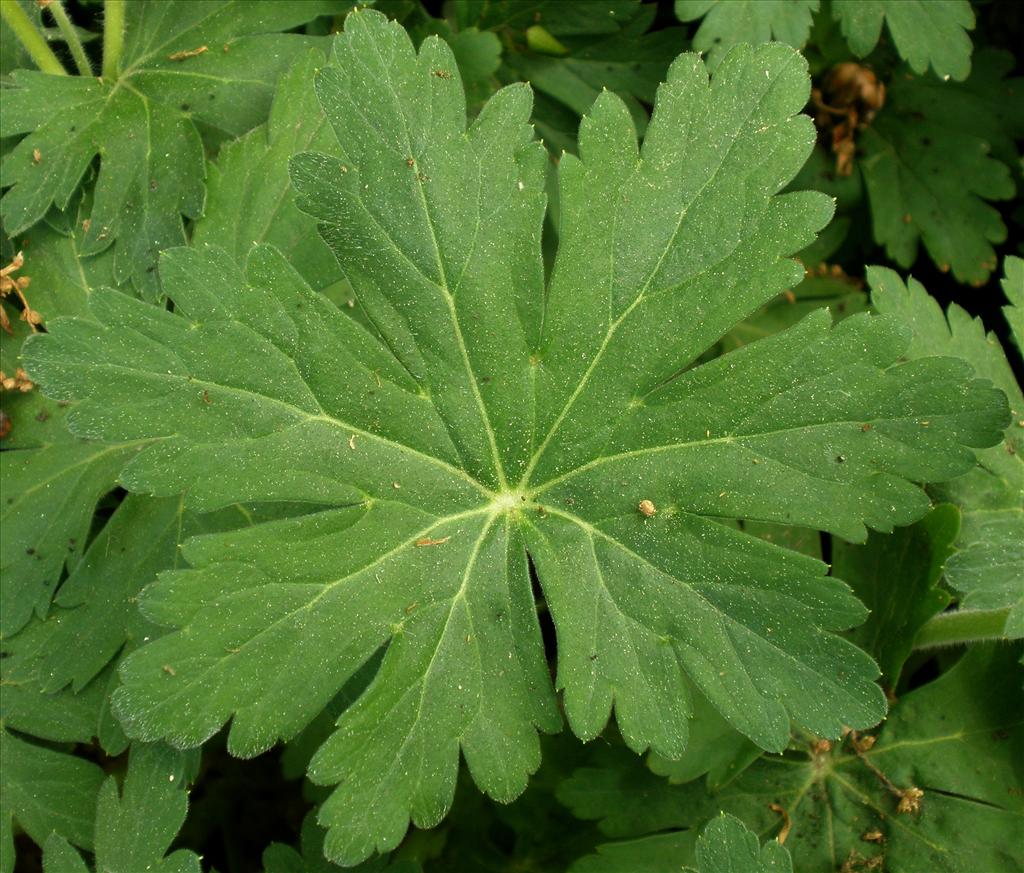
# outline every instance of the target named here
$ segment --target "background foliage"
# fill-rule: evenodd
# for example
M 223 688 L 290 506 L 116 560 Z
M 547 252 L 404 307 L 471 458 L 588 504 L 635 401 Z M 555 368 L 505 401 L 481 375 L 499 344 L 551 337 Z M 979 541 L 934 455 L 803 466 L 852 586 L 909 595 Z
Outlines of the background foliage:
M 901 403 L 932 402 L 971 371 L 1006 395 L 1013 419 L 997 442 L 994 402 L 906 438 L 907 479 L 955 477 L 928 487 L 929 512 L 911 525 L 890 529 L 925 503 L 901 490 L 888 510 L 807 491 L 804 525 L 744 519 L 743 507 L 722 511 L 732 530 L 787 549 L 742 566 L 764 578 L 784 565 L 787 583 L 822 596 L 813 622 L 843 630 L 854 613 L 816 569 L 823 560 L 871 612 L 843 637 L 876 660 L 890 716 L 879 724 L 881 692 L 818 715 L 819 732 L 808 729 L 814 694 L 790 676 L 781 686 L 794 723 L 768 755 L 767 715 L 742 722 L 712 678 L 694 682 L 686 749 L 660 730 L 672 716 L 630 718 L 629 695 L 618 690 L 618 726 L 574 697 L 573 674 L 558 668 L 565 699 L 537 702 L 532 722 L 560 732 L 540 737 L 541 765 L 517 799 L 501 804 L 480 793 L 483 765 L 460 769 L 451 810 L 434 828 L 411 828 L 394 851 L 363 861 L 358 870 L 715 871 L 1020 871 L 1024 788 L 1020 638 L 1024 636 L 1024 267 L 1022 9 L 1013 2 L 862 0 L 548 0 L 379 0 L 373 5 L 408 32 L 416 46 L 438 36 L 459 68 L 471 119 L 502 86 L 528 80 L 534 95 L 530 120 L 542 144 L 512 160 L 509 144 L 525 132 L 512 117 L 496 122 L 492 157 L 523 173 L 530 199 L 513 220 L 525 240 L 544 191 L 543 271 L 550 276 L 559 247 L 579 246 L 578 273 L 603 252 L 601 209 L 632 177 L 601 177 L 622 144 L 594 131 L 648 131 L 658 88 L 678 54 L 700 50 L 717 86 L 745 62 L 741 43 L 785 42 L 809 61 L 808 158 L 787 190 L 818 190 L 835 199 L 835 214 L 813 241 L 813 200 L 763 250 L 774 258 L 801 249 L 804 278 L 770 271 L 768 255 L 725 268 L 771 299 L 737 315 L 700 361 L 729 361 L 753 393 L 769 373 L 827 371 L 842 336 L 882 357 L 894 341 L 855 316 L 868 310 L 891 318 L 909 338 L 899 363 L 928 376 Z M 0 871 L 331 871 L 317 814 L 332 792 L 305 775 L 356 771 L 357 753 L 316 754 L 352 702 L 371 700 L 406 664 L 381 650 L 298 721 L 291 710 L 314 673 L 285 674 L 278 709 L 232 729 L 194 700 L 167 714 L 145 665 L 163 681 L 184 680 L 193 650 L 166 633 L 218 597 L 187 586 L 223 584 L 222 543 L 250 557 L 261 574 L 286 576 L 289 561 L 307 573 L 313 535 L 292 501 L 328 510 L 343 497 L 322 484 L 289 486 L 267 503 L 268 477 L 250 474 L 242 491 L 224 485 L 233 453 L 188 460 L 188 445 L 155 459 L 149 443 L 180 425 L 143 377 L 164 372 L 148 341 L 205 362 L 213 374 L 195 409 L 221 401 L 225 368 L 260 369 L 212 350 L 245 344 L 181 328 L 225 313 L 254 332 L 283 323 L 282 299 L 327 308 L 320 330 L 359 345 L 364 391 L 410 378 L 364 337 L 388 335 L 366 302 L 390 267 L 372 248 L 362 251 L 322 167 L 372 164 L 375 152 L 321 76 L 352 4 L 343 0 L 136 0 L 99 2 L 0 0 L 0 166 L 4 327 L 0 339 L 2 463 Z M 785 174 L 792 158 L 750 150 L 702 204 L 702 226 L 726 234 L 729 216 L 757 212 L 757 172 Z M 586 546 L 566 534 L 553 551 L 531 546 L 542 674 L 573 645 L 553 587 L 542 596 L 535 577 Z M 663 192 L 731 139 L 657 137 L 656 119 L 645 147 L 669 173 L 642 183 Z M 831 399 L 869 396 L 873 384 L 847 359 L 827 387 Z M 516 269 L 491 268 L 492 287 L 528 269 L 506 235 L 487 242 Z M 708 259 L 719 239 L 712 230 L 681 245 L 680 261 Z M 558 184 L 559 165 L 594 174 L 584 199 Z M 578 300 L 595 286 L 562 269 L 549 288 Z M 738 110 L 723 97 L 708 103 L 699 124 L 730 123 Z M 847 688 L 871 687 L 868 660 L 859 652 L 848 660 Z M 829 464 L 847 464 L 847 488 L 860 487 L 847 443 L 829 443 Z M 240 671 L 223 679 L 240 701 L 266 677 Z M 266 404 L 231 427 L 267 428 L 278 409 Z M 42 332 L 78 345 L 72 354 L 26 339 Z M 772 121 L 796 144 L 800 125 L 778 108 Z M 297 355 L 287 336 L 273 335 L 265 350 Z M 476 155 L 464 152 L 449 183 L 456 188 Z M 821 470 L 801 457 L 783 482 Z M 803 105 L 799 82 L 779 74 L 780 88 Z M 250 251 L 256 243 L 273 245 L 290 265 Z M 393 69 L 385 63 L 365 80 L 370 91 Z M 973 426 L 977 460 L 958 451 Z M 390 98 L 383 87 L 366 109 L 377 114 Z M 343 509 L 334 522 L 344 531 L 356 516 Z M 148 337 L 133 347 L 126 324 Z M 909 465 L 915 446 L 932 461 Z M 310 151 L 332 164 L 292 159 Z M 771 67 L 774 49 L 752 56 Z

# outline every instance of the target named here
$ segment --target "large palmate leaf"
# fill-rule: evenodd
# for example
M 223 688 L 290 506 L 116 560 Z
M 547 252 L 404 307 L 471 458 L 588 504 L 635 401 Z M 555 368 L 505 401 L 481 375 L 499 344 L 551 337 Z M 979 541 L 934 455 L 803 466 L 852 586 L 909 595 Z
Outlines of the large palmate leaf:
M 28 345 L 28 371 L 56 398 L 76 399 L 70 426 L 101 439 L 153 439 L 121 474 L 126 488 L 162 496 L 182 493 L 197 512 L 251 500 L 311 503 L 309 514 L 192 540 L 183 550 L 191 569 L 166 574 L 140 598 L 147 618 L 177 629 L 128 657 L 114 704 L 131 736 L 197 746 L 231 720 L 229 750 L 251 756 L 302 730 L 361 666 L 386 646 L 379 672 L 311 761 L 313 781 L 337 787 L 319 810 L 328 857 L 352 863 L 396 845 L 409 825 L 436 824 L 451 803 L 461 751 L 478 786 L 498 800 L 517 796 L 540 760 L 537 733 L 560 727 L 531 590 L 531 559 L 558 632 L 558 681 L 571 727 L 583 739 L 600 733 L 613 709 L 628 746 L 677 757 L 686 746 L 690 681 L 729 722 L 765 748 L 784 749 L 792 720 L 824 736 L 877 723 L 885 709 L 873 661 L 833 632 L 861 622 L 864 608 L 821 562 L 721 523 L 736 518 L 818 527 L 852 539 L 916 520 L 929 506 L 916 481 L 949 479 L 973 467 L 972 445 L 991 446 L 1007 424 L 1006 399 L 954 358 L 898 363 L 909 339 L 894 318 L 855 316 L 834 327 L 823 310 L 783 333 L 687 370 L 734 325 L 801 277 L 803 269 L 783 256 L 806 245 L 831 214 L 828 198 L 811 193 L 777 195 L 806 158 L 815 137 L 809 118 L 798 116 L 810 89 L 805 64 L 788 46 L 737 47 L 711 80 L 696 54 L 678 58 L 661 89 L 642 152 L 623 101 L 605 93 L 582 125 L 579 156 L 560 161 L 560 249 L 546 289 L 540 255 L 546 152 L 530 135 L 530 89 L 514 85 L 496 94 L 468 129 L 454 56 L 442 40 L 427 38 L 417 56 L 406 33 L 374 11 L 352 13 L 316 88 L 343 153 L 294 157 L 291 172 L 300 207 L 316 217 L 374 334 L 310 289 L 274 248 L 254 247 L 243 276 L 230 255 L 209 247 L 169 252 L 160 271 L 173 313 L 113 293 L 93 293 L 92 320 L 63 320 Z
M 693 38 L 693 49 L 708 53 L 709 64 L 714 68 L 732 45 L 742 42 L 757 44 L 776 40 L 798 48 L 804 48 L 810 33 L 813 13 L 819 9 L 819 0 L 675 0 L 675 14 L 682 22 L 703 19 Z
M 966 31 L 974 29 L 975 17 L 969 0 L 832 0 L 833 14 L 840 22 L 843 35 L 856 55 L 863 58 L 874 49 L 880 38 L 884 20 L 898 52 L 916 73 L 924 74 L 930 65 L 939 77 L 964 80 L 971 71 L 972 42 Z
M 1024 636 L 1024 423 L 1024 395 L 1007 358 L 993 333 L 986 333 L 983 323 L 954 304 L 944 314 L 936 301 L 912 278 L 905 283 L 892 271 L 873 267 L 868 274 L 876 309 L 897 315 L 914 329 L 909 355 L 920 359 L 936 355 L 955 355 L 969 362 L 978 373 L 1000 387 L 1009 399 L 1012 419 L 1001 443 L 978 453 L 978 465 L 968 473 L 934 489 L 936 496 L 959 506 L 963 517 L 956 546 L 958 550 L 945 564 L 946 581 L 963 594 L 962 605 L 968 608 L 1011 609 L 1005 633 L 1014 637 Z M 1012 303 L 1005 308 L 1012 325 L 1024 296 L 1024 261 L 1010 257 L 1005 264 L 1004 290 Z
M 264 121 L 278 78 L 296 56 L 313 44 L 308 36 L 271 34 L 350 6 L 342 0 L 276 0 L 272 4 L 250 0 L 133 0 L 127 7 L 126 37 L 117 81 L 52 75 L 21 69 L 10 74 L 11 87 L 3 89 L 0 137 L 26 135 L 0 164 L 0 185 L 10 189 L 0 203 L 0 213 L 9 234 L 19 234 L 42 218 L 52 203 L 64 209 L 97 154 L 101 159 L 89 225 L 81 252 L 91 256 L 114 245 L 116 281 L 129 280 L 153 297 L 157 292 L 155 268 L 159 250 L 185 242 L 182 217 L 199 218 L 204 202 L 204 156 L 196 121 L 236 136 Z
M 699 783 L 674 786 L 643 772 L 635 760 L 620 755 L 617 765 L 580 769 L 558 794 L 583 818 L 601 819 L 601 828 L 611 835 L 630 835 L 642 838 L 599 847 L 599 853 L 613 854 L 618 846 L 653 847 L 677 834 L 652 832 L 694 826 L 723 811 L 737 816 L 764 838 L 785 828 L 794 868 L 804 873 L 864 872 L 883 869 L 908 873 L 1009 873 L 1021 870 L 1024 854 L 1015 838 L 1024 820 L 1024 803 L 1018 761 L 1024 742 L 1020 666 L 1013 648 L 981 648 L 968 652 L 951 671 L 898 701 L 876 738 L 852 735 L 834 748 L 811 737 L 798 737 L 783 757 L 766 756 L 715 794 Z M 649 873 L 670 873 L 680 868 L 660 852 L 661 863 L 649 865 Z M 622 807 L 631 805 L 630 828 L 622 828 Z
M 142 870 L 157 873 L 201 873 L 200 857 L 185 848 L 165 855 L 185 819 L 188 803 L 183 784 L 184 768 L 181 755 L 164 746 L 135 744 L 132 748 L 122 792 L 113 776 L 108 777 L 100 789 L 95 809 L 95 845 L 96 869 L 108 873 L 137 873 Z M 43 862 L 45 873 L 88 873 L 89 868 L 78 854 L 60 834 L 54 834 L 46 841 Z

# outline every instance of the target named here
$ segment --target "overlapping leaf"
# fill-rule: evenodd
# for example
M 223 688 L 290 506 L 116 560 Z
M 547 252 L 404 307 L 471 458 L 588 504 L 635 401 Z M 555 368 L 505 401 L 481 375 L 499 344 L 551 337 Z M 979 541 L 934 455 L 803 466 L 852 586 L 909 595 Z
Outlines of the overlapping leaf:
M 142 870 L 157 873 L 201 873 L 200 858 L 185 848 L 166 854 L 185 818 L 188 802 L 183 783 L 185 772 L 181 756 L 164 746 L 135 744 L 132 748 L 123 790 L 119 791 L 115 777 L 108 777 L 100 789 L 95 809 L 95 852 L 97 869 L 109 873 L 137 873 Z M 88 873 L 89 868 L 81 857 L 60 834 L 54 834 L 46 840 L 43 861 L 44 873 Z
M 1016 189 L 1010 167 L 1018 161 L 1013 139 L 1024 131 L 1024 111 L 1018 98 L 1021 79 L 1004 80 L 1007 58 L 997 53 L 981 55 L 975 75 L 964 84 L 942 83 L 930 77 L 897 78 L 890 83 L 886 107 L 860 137 L 861 167 L 870 203 L 874 238 L 899 265 L 910 268 L 917 256 L 920 242 L 941 271 L 950 271 L 958 281 L 982 285 L 997 267 L 994 245 L 1003 241 L 1008 233 L 997 209 L 988 202 L 1012 198 Z M 979 90 L 989 96 L 978 100 Z
M 1017 872 L 1024 857 L 1012 835 L 1019 832 L 1024 813 L 1018 760 L 1024 740 L 1024 721 L 1021 716 L 1021 670 L 1012 647 L 983 647 L 969 652 L 948 673 L 901 699 L 875 738 L 852 737 L 833 749 L 812 737 L 799 737 L 783 757 L 766 756 L 715 794 L 698 783 L 674 786 L 638 770 L 636 762 L 622 755 L 617 766 L 581 769 L 558 795 L 584 818 L 602 818 L 601 828 L 610 834 L 639 836 L 668 828 L 693 827 L 723 811 L 739 817 L 763 838 L 789 825 L 786 843 L 795 869 L 807 873 L 888 869 L 905 873 Z M 615 853 L 617 845 L 656 848 L 671 835 L 659 834 L 600 848 L 605 853 Z M 666 873 L 678 869 L 662 854 L 649 873 Z M 621 828 L 621 811 L 625 803 L 631 804 L 631 828 Z
M 299 206 L 315 216 L 375 333 L 340 313 L 267 246 L 253 249 L 243 277 L 229 254 L 211 248 L 169 252 L 161 271 L 173 314 L 112 293 L 93 293 L 93 319 L 60 322 L 29 347 L 30 372 L 57 398 L 76 398 L 71 427 L 102 439 L 153 439 L 121 475 L 130 490 L 186 498 L 199 511 L 251 500 L 313 503 L 310 514 L 192 540 L 183 551 L 192 568 L 167 574 L 141 597 L 148 618 L 176 629 L 126 660 L 115 705 L 131 736 L 197 746 L 230 720 L 229 749 L 250 756 L 301 730 L 381 646 L 388 647 L 376 677 L 311 761 L 311 777 L 336 788 L 320 809 L 328 857 L 350 863 L 395 846 L 409 825 L 435 825 L 450 805 L 461 753 L 481 789 L 503 801 L 519 794 L 540 759 L 536 731 L 560 727 L 530 586 L 530 554 L 558 631 L 559 682 L 572 728 L 584 739 L 601 732 L 613 708 L 628 745 L 677 757 L 686 745 L 690 680 L 731 723 L 768 749 L 786 746 L 791 719 L 823 735 L 875 724 L 885 710 L 872 661 L 832 632 L 862 621 L 863 608 L 820 562 L 719 523 L 722 517 L 800 524 L 855 538 L 921 517 L 929 503 L 915 481 L 952 478 L 975 464 L 968 446 L 991 446 L 1006 424 L 1005 399 L 953 358 L 898 363 L 908 337 L 891 318 L 856 316 L 832 328 L 824 311 L 775 337 L 686 370 L 732 326 L 797 280 L 803 271 L 784 256 L 805 246 L 830 215 L 828 199 L 811 193 L 777 195 L 807 157 L 815 133 L 800 111 L 809 93 L 805 64 L 786 46 L 734 49 L 710 83 L 702 60 L 686 54 L 671 67 L 641 152 L 625 104 L 606 93 L 581 128 L 580 157 L 562 159 L 560 249 L 547 289 L 539 257 L 546 155 L 530 133 L 530 90 L 516 85 L 496 94 L 469 128 L 453 55 L 442 41 L 428 38 L 417 55 L 405 33 L 375 12 L 352 13 L 316 88 L 342 152 L 301 155 L 291 165 Z
M 4 396 L 4 410 L 12 422 L 0 459 L 0 479 L 3 483 L 0 519 L 5 534 L 0 543 L 0 630 L 5 637 L 19 631 L 34 613 L 44 615 L 63 570 L 75 566 L 84 551 L 97 501 L 114 487 L 119 471 L 140 446 L 131 442 L 115 444 L 91 441 L 70 435 L 64 425 L 66 407 L 34 392 Z M 92 289 L 110 277 L 110 258 L 105 255 L 83 261 L 79 254 L 84 231 L 76 220 L 74 227 L 57 230 L 63 216 L 54 216 L 52 224 L 43 222 L 18 241 L 27 251 L 23 273 L 33 280 L 26 293 L 33 308 L 41 314 L 45 323 L 60 316 L 86 314 Z M 30 331 L 25 321 L 13 319 L 13 334 L 0 337 L 3 371 L 12 372 L 21 365 L 20 350 Z
M 682 21 L 702 20 L 693 39 L 693 49 L 707 53 L 709 66 L 714 68 L 731 46 L 743 42 L 758 44 L 775 40 L 802 49 L 808 40 L 812 24 L 812 15 L 819 9 L 819 0 L 675 0 L 675 14 Z
M 925 2 L 908 2 L 904 0 L 832 0 L 833 15 L 839 20 L 843 35 L 856 55 L 863 58 L 875 48 L 881 36 L 883 21 L 887 27 L 897 51 L 917 74 L 924 74 L 930 65 L 939 77 L 960 80 L 967 78 L 971 69 L 972 42 L 966 31 L 974 29 L 975 17 L 969 0 L 929 0 Z
M 196 121 L 237 136 L 264 120 L 277 80 L 293 59 L 312 44 L 310 37 L 267 35 L 349 6 L 341 0 L 277 0 L 273 3 L 232 0 L 138 0 L 128 4 L 125 46 L 117 82 L 16 70 L 10 75 L 11 87 L 4 89 L 0 137 L 25 136 L 4 159 L 0 171 L 0 185 L 10 189 L 0 203 L 0 213 L 9 234 L 19 234 L 41 219 L 53 203 L 64 210 L 96 155 L 101 158 L 89 226 L 83 241 L 82 254 L 91 256 L 114 245 L 117 283 L 129 280 L 153 298 L 157 293 L 156 263 L 159 251 L 185 242 L 182 218 L 198 218 L 204 206 L 204 156 Z
M 208 166 L 206 209 L 193 234 L 193 244 L 215 244 L 227 250 L 242 265 L 252 245 L 269 242 L 283 253 L 313 288 L 320 290 L 339 280 L 341 274 L 331 252 L 316 232 L 315 222 L 296 208 L 287 166 L 288 159 L 297 152 L 310 148 L 329 154 L 337 149 L 337 144 L 313 90 L 314 73 L 326 62 L 321 52 L 314 50 L 298 58 L 279 84 L 267 123 L 221 149 L 217 162 Z
M 14 870 L 14 848 L 13 829 L 15 823 L 41 845 L 52 834 L 57 834 L 69 841 L 84 848 L 91 848 L 93 839 L 93 814 L 96 796 L 103 778 L 103 771 L 94 763 L 61 751 L 29 742 L 4 729 L 0 729 L 0 870 L 9 873 Z
M 959 505 L 962 515 L 961 532 L 956 542 L 957 552 L 946 562 L 945 575 L 950 584 L 965 595 L 961 604 L 968 608 L 1011 608 L 1006 634 L 1024 637 L 1024 425 L 1024 395 L 1006 356 L 994 335 L 986 332 L 980 319 L 972 319 L 961 307 L 952 304 L 945 314 L 921 284 L 910 278 L 905 285 L 893 271 L 875 268 L 869 271 L 873 302 L 880 311 L 896 314 L 914 329 L 909 354 L 916 359 L 937 355 L 956 355 L 971 363 L 975 370 L 1001 388 L 1009 399 L 1012 419 L 1001 443 L 978 453 L 978 466 L 965 475 L 933 489 L 937 497 Z M 1018 316 L 1024 285 L 1024 262 L 1017 258 L 1007 258 L 1004 288 L 1012 304 L 1006 308 L 1010 322 Z
M 53 832 L 87 849 L 92 846 L 94 801 L 104 774 L 95 763 L 69 754 L 66 749 L 50 745 L 90 741 L 98 732 L 103 702 L 103 685 L 99 682 L 77 696 L 69 690 L 56 694 L 43 694 L 41 668 L 60 619 L 53 617 L 46 621 L 34 621 L 14 639 L 3 642 L 0 676 L 0 756 L 0 871 L 10 873 L 14 866 L 13 828 L 15 823 L 41 846 Z

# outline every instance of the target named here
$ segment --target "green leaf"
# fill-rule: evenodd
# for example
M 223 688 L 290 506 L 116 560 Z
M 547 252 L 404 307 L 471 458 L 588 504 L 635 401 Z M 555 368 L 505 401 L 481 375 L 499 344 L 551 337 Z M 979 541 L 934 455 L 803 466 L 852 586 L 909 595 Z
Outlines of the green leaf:
M 799 49 L 806 45 L 812 25 L 812 14 L 819 10 L 819 0 L 675 0 L 675 15 L 680 20 L 686 22 L 703 19 L 693 38 L 693 49 L 708 53 L 708 67 L 713 70 L 733 45 L 743 42 L 757 44 L 776 41 L 785 43 Z
M 40 846 L 54 833 L 84 848 L 91 848 L 93 843 L 95 801 L 104 773 L 95 763 L 53 749 L 25 741 L 4 728 L 0 728 L 0 872 L 9 873 L 14 870 L 14 851 L 13 828 L 15 822 Z
M 634 873 L 674 873 L 680 869 L 699 873 L 793 873 L 789 853 L 774 839 L 761 846 L 756 835 L 752 833 L 734 816 L 723 814 L 710 821 L 698 839 L 694 839 L 696 832 L 692 830 L 680 833 L 661 834 L 636 840 L 599 845 L 596 853 L 581 859 L 572 865 L 569 873 L 615 873 L 627 869 Z M 696 867 L 680 865 L 688 861 L 695 861 Z
M 618 817 L 623 803 L 632 802 L 634 820 L 648 823 L 635 833 L 649 833 L 655 828 L 692 827 L 721 811 L 740 817 L 763 839 L 779 830 L 786 818 L 769 804 L 780 806 L 791 824 L 786 844 L 796 870 L 812 873 L 830 873 L 843 867 L 855 871 L 884 868 L 905 873 L 1008 873 L 1020 869 L 1021 851 L 1007 836 L 1020 830 L 1024 807 L 1020 767 L 1015 764 L 1024 735 L 1020 688 L 1023 673 L 1013 646 L 972 648 L 947 674 L 905 696 L 894 708 L 872 744 L 864 737 L 848 738 L 833 750 L 811 737 L 797 737 L 783 757 L 766 756 L 719 792 L 711 794 L 701 782 L 678 786 L 649 784 L 646 797 L 600 790 L 615 778 L 624 785 L 641 778 L 636 775 L 607 776 L 600 770 L 578 770 L 571 795 L 561 794 L 583 818 Z M 623 756 L 617 767 L 639 767 Z M 592 786 L 600 792 L 584 803 Z M 898 811 L 902 799 L 909 811 Z
M 531 0 L 527 3 L 520 0 L 454 0 L 451 7 L 460 29 L 470 26 L 499 31 L 508 29 L 525 31 L 531 26 L 539 24 L 549 33 L 559 38 L 616 33 L 639 13 L 640 0 L 580 0 L 568 4 L 560 0 Z
M 763 751 L 742 734 L 731 727 L 698 691 L 692 689 L 693 711 L 688 744 L 682 755 L 674 761 L 651 752 L 647 759 L 648 766 L 653 773 L 666 777 L 673 783 L 688 782 L 705 775 L 709 790 L 716 790 L 735 778 L 760 757 Z
M 208 165 L 206 211 L 194 228 L 193 245 L 213 243 L 227 250 L 241 266 L 253 244 L 269 243 L 277 247 L 290 260 L 314 289 L 322 289 L 340 280 L 340 272 L 333 254 L 316 232 L 315 222 L 297 209 L 288 172 L 288 159 L 295 153 L 310 148 L 329 154 L 339 149 L 313 90 L 314 74 L 326 63 L 320 51 L 310 51 L 299 57 L 281 81 L 267 123 L 222 148 L 216 164 Z
M 184 772 L 181 756 L 165 746 L 134 744 L 131 750 L 123 790 L 119 792 L 116 778 L 108 777 L 100 789 L 95 814 L 95 852 L 97 869 L 109 873 L 136 873 L 141 870 L 159 873 L 201 873 L 200 858 L 190 850 L 180 849 L 166 855 L 185 818 L 188 802 L 182 783 Z M 44 855 L 44 873 L 75 873 L 86 868 L 79 857 L 77 865 L 72 858 L 73 851 L 59 835 L 47 840 Z
M 791 719 L 823 735 L 875 724 L 885 711 L 873 661 L 833 633 L 863 620 L 863 608 L 821 562 L 720 523 L 737 518 L 825 529 L 854 539 L 920 518 L 929 504 L 917 481 L 953 478 L 974 466 L 970 445 L 991 446 L 1008 420 L 1002 393 L 971 380 L 968 365 L 949 358 L 899 364 L 908 338 L 892 318 L 855 316 L 832 328 L 823 311 L 778 336 L 688 370 L 721 336 L 803 274 L 785 255 L 804 247 L 831 214 L 828 199 L 808 192 L 778 196 L 813 146 L 806 67 L 792 48 L 735 48 L 712 80 L 695 54 L 674 62 L 641 153 L 623 101 L 606 93 L 582 127 L 581 157 L 561 160 L 561 246 L 546 290 L 540 252 L 547 156 L 530 134 L 530 90 L 513 85 L 492 98 L 469 129 L 453 55 L 443 40 L 426 39 L 417 57 L 403 29 L 371 10 L 352 13 L 316 88 L 343 155 L 303 154 L 291 160 L 299 205 L 316 217 L 375 335 L 309 288 L 274 249 L 255 247 L 243 275 L 224 251 L 198 248 L 167 253 L 161 274 L 173 313 L 112 293 L 93 293 L 92 320 L 64 320 L 28 345 L 29 370 L 53 397 L 76 400 L 70 427 L 103 439 L 153 439 L 120 476 L 128 489 L 163 496 L 183 493 L 197 512 L 249 501 L 305 501 L 310 514 L 192 540 L 183 551 L 191 569 L 166 574 L 141 597 L 146 616 L 176 629 L 126 659 L 114 705 L 130 736 L 195 747 L 231 721 L 228 750 L 249 757 L 299 733 L 383 645 L 381 669 L 311 761 L 311 779 L 336 788 L 320 809 L 328 858 L 351 864 L 397 845 L 409 824 L 436 825 L 450 805 L 461 753 L 477 785 L 496 800 L 511 801 L 540 763 L 538 732 L 561 727 L 531 589 L 531 558 L 558 634 L 558 681 L 572 729 L 585 740 L 601 732 L 613 710 L 629 747 L 676 757 L 685 749 L 691 680 L 730 723 L 767 749 L 786 746 Z
M 939 78 L 965 80 L 971 71 L 972 42 L 967 32 L 975 27 L 975 17 L 969 0 L 929 0 L 925 2 L 907 2 L 903 0 L 832 0 L 833 15 L 840 21 L 842 32 L 853 52 L 859 57 L 867 56 L 879 42 L 884 21 L 898 53 L 918 74 L 925 74 L 930 65 Z
M 197 121 L 237 136 L 264 120 L 278 79 L 294 58 L 313 44 L 312 37 L 269 35 L 347 6 L 337 0 L 278 0 L 271 4 L 247 0 L 134 0 L 128 7 L 124 53 L 117 82 L 18 70 L 10 75 L 11 86 L 3 90 L 2 137 L 26 135 L 0 164 L 0 185 L 10 189 L 0 202 L 0 214 L 10 234 L 18 235 L 41 219 L 53 203 L 64 210 L 96 155 L 101 158 L 89 226 L 82 242 L 82 255 L 95 255 L 114 245 L 114 273 L 119 284 L 129 280 L 152 299 L 158 295 L 156 264 L 159 251 L 185 242 L 182 218 L 197 219 L 204 209 L 204 160 Z
M 938 499 L 954 503 L 961 508 L 962 520 L 955 553 L 945 564 L 947 582 L 964 595 L 960 603 L 967 608 L 990 609 L 1012 607 L 1006 631 L 1009 636 L 1024 636 L 1024 427 L 1024 394 L 994 333 L 987 333 L 980 319 L 973 319 L 961 308 L 953 303 L 945 314 L 921 284 L 910 278 L 906 284 L 891 270 L 870 267 L 868 274 L 874 305 L 879 311 L 897 316 L 914 330 L 908 356 L 923 360 L 935 355 L 957 356 L 969 362 L 979 375 L 988 379 L 1008 396 L 1012 419 L 1001 443 L 978 453 L 978 465 L 967 474 L 932 489 Z M 1004 283 L 1011 301 L 1021 294 L 1010 277 Z M 1008 259 L 1006 267 L 1008 277 L 1019 272 L 1020 259 Z
M 1005 241 L 1007 230 L 997 209 L 987 202 L 1012 199 L 1016 188 L 1005 157 L 1017 155 L 1012 144 L 1003 143 L 1010 129 L 982 103 L 975 102 L 970 82 L 963 85 L 944 84 L 928 78 L 896 78 L 890 83 L 886 106 L 860 137 L 860 163 L 870 203 L 874 238 L 899 265 L 907 269 L 916 261 L 919 241 L 942 271 L 950 270 L 958 281 L 981 286 L 998 265 L 993 245 Z M 957 111 L 964 103 L 972 106 L 970 113 Z M 984 80 L 994 86 L 1000 83 L 988 77 Z M 950 165 L 958 167 L 956 174 L 948 172 Z
M 904 663 L 912 651 L 915 636 L 926 621 L 946 607 L 952 598 L 948 593 L 937 586 L 947 560 L 953 552 L 960 525 L 960 512 L 952 505 L 944 504 L 937 507 L 918 523 L 890 534 L 871 534 L 864 545 L 851 545 L 837 539 L 833 540 L 833 572 L 848 582 L 870 611 L 867 621 L 850 634 L 852 640 L 875 657 L 882 671 L 885 688 L 895 689 Z

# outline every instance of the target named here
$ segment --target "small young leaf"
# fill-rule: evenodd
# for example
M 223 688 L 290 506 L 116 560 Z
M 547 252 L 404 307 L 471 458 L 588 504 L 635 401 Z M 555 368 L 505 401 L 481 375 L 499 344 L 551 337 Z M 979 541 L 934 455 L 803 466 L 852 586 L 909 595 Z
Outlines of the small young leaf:
M 792 864 L 789 854 L 779 841 L 771 840 L 761 846 L 756 835 L 747 829 L 741 821 L 733 816 L 722 813 L 708 824 L 696 844 L 697 873 L 792 873 Z

